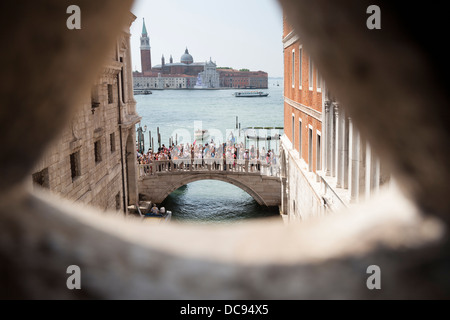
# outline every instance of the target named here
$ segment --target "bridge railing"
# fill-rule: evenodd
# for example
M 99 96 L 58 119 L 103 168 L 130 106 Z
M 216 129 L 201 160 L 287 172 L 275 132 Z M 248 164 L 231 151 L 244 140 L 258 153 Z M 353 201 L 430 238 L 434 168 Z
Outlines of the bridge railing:
M 212 159 L 190 159 L 164 160 L 154 161 L 148 164 L 139 164 L 139 175 L 141 178 L 149 175 L 162 174 L 168 174 L 176 172 L 187 172 L 191 171 L 198 172 L 209 172 L 207 171 L 226 173 L 232 172 L 255 173 L 267 176 L 279 177 L 280 169 L 278 164 L 268 163 L 262 160 L 227 160 L 211 158 Z

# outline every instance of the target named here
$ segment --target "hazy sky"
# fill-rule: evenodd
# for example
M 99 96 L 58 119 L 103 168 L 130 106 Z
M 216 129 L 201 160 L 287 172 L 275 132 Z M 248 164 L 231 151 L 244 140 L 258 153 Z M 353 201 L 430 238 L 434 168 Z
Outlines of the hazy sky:
M 142 30 L 142 18 L 145 18 L 146 27 L 149 34 L 152 57 L 152 65 L 161 64 L 161 57 L 163 53 L 168 64 L 171 53 L 175 62 L 180 62 L 180 58 L 187 47 L 195 62 L 202 62 L 211 59 L 216 62 L 219 67 L 232 67 L 236 69 L 247 68 L 253 71 L 263 70 L 269 73 L 269 77 L 283 77 L 282 16 L 281 9 L 276 0 L 137 0 L 132 11 L 137 17 L 131 28 L 131 42 L 132 48 L 133 70 L 141 70 L 140 59 L 140 38 Z

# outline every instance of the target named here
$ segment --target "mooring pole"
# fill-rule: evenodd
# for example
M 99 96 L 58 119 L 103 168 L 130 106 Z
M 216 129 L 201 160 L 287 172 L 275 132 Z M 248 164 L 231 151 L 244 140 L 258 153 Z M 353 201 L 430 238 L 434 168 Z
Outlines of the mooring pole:
M 152 145 L 151 130 L 149 130 L 149 149 L 152 149 L 153 152 L 153 149 L 151 143 Z

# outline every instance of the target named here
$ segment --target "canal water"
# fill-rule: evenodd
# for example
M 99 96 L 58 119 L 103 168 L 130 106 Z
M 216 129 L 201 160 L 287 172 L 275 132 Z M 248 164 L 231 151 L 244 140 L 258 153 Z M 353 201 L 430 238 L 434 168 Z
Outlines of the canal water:
M 232 95 L 236 90 L 153 90 L 151 95 L 136 95 L 137 111 L 142 118 L 141 127 L 147 126 L 147 130 L 144 136 L 145 150 L 149 149 L 150 134 L 157 149 L 158 145 L 157 127 L 161 137 L 161 144 L 169 145 L 169 137 L 180 143 L 191 143 L 195 140 L 194 131 L 200 128 L 208 130 L 215 142 L 226 141 L 230 131 L 236 129 L 236 116 L 241 128 L 254 127 L 283 127 L 283 79 L 269 78 L 269 88 L 262 90 L 269 93 L 269 97 L 253 98 L 237 98 Z M 173 220 L 203 223 L 227 223 L 279 215 L 278 208 L 269 208 L 261 207 L 253 198 L 240 188 L 224 182 L 209 180 L 204 180 L 189 184 L 175 191 L 163 202 L 162 206 L 171 211 Z M 264 146 L 267 151 L 268 146 L 260 142 L 260 149 Z M 273 142 L 270 148 L 277 149 Z M 247 147 L 254 143 L 249 141 Z

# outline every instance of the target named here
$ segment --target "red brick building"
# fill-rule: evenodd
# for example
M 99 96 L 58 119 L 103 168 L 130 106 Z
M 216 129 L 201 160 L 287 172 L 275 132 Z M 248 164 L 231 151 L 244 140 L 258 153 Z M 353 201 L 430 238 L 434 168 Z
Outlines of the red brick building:
M 323 110 L 324 96 L 322 80 L 318 71 L 313 61 L 290 26 L 284 21 L 283 35 L 284 43 L 284 62 L 285 67 L 284 74 L 284 122 L 285 134 L 292 143 L 293 147 L 299 154 L 300 158 L 304 160 L 308 166 L 309 170 L 315 172 L 321 169 L 321 164 L 322 160 L 321 153 L 322 112 Z
M 281 212 L 290 220 L 300 220 L 338 210 L 362 199 L 368 199 L 372 193 L 376 193 L 381 185 L 389 180 L 389 176 L 371 150 L 370 145 L 360 137 L 359 132 L 344 109 L 328 94 L 317 67 L 299 37 L 284 18 L 283 25 L 284 71 L 284 135 L 281 140 L 280 150 L 282 181 L 282 199 Z
M 268 73 L 261 71 L 240 71 L 236 70 L 229 68 L 231 69 L 218 69 L 220 86 L 226 88 L 254 88 L 263 89 L 268 88 Z

